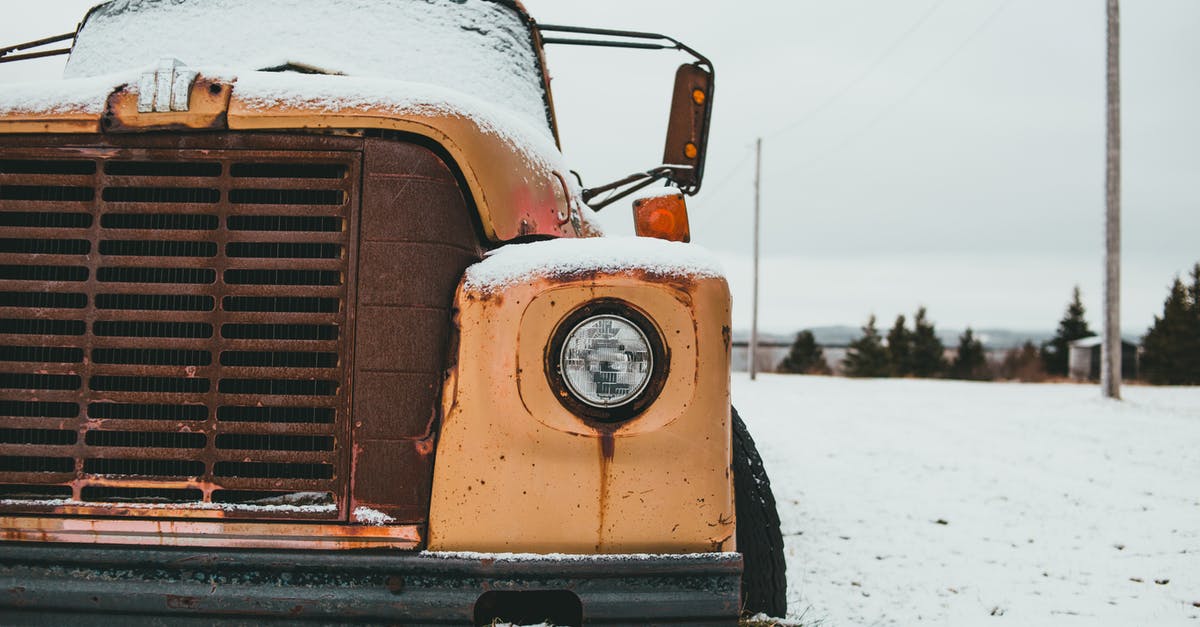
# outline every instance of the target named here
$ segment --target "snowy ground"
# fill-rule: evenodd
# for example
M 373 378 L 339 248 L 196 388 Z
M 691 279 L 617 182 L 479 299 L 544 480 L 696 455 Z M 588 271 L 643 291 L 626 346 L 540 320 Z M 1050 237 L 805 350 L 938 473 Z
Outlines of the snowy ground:
M 763 375 L 753 384 L 740 372 L 734 375 L 733 398 L 762 451 L 779 505 L 787 547 L 790 613 L 830 625 L 1200 625 L 1200 389 L 1126 386 L 1124 403 L 1103 402 L 1097 386 L 1012 384 Z

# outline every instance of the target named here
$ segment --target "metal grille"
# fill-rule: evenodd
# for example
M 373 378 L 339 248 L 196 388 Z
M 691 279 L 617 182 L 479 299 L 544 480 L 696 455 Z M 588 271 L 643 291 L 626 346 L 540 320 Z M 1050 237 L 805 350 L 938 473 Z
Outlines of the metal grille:
M 72 150 L 69 159 L 49 149 L 8 152 L 0 169 L 0 510 L 41 511 L 45 499 L 74 499 L 81 512 L 101 513 L 113 503 L 154 504 L 145 515 L 335 518 L 346 514 L 348 446 L 334 444 L 348 437 L 349 290 L 353 284 L 353 227 L 360 167 L 359 153 L 294 151 Z M 311 509 L 236 506 L 286 504 L 325 505 Z M 137 516 L 137 506 L 122 511 Z

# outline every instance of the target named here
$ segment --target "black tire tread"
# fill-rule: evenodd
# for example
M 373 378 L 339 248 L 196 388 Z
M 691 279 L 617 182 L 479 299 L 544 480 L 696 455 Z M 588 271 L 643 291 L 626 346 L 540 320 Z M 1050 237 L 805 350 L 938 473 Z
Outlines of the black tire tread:
M 737 548 L 743 555 L 744 566 L 742 582 L 742 612 L 748 615 L 761 613 L 781 618 L 786 616 L 786 565 L 780 519 L 768 476 L 754 442 L 736 409 L 731 408 L 732 453 L 737 525 Z

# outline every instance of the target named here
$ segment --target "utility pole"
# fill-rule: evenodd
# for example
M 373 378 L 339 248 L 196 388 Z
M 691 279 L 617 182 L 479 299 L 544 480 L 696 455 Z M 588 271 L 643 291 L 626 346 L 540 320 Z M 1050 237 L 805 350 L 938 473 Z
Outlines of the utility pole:
M 756 142 L 755 200 L 754 207 L 753 262 L 752 324 L 749 351 L 749 371 L 751 380 L 755 380 L 757 372 L 758 316 L 760 223 L 761 154 L 762 140 L 760 136 Z
M 1104 290 L 1105 304 L 1101 383 L 1103 397 L 1120 400 L 1122 353 L 1120 325 L 1120 243 L 1121 235 L 1120 206 L 1121 202 L 1120 171 L 1121 162 L 1120 149 L 1119 13 L 1118 0 L 1107 0 L 1107 126 L 1106 209 L 1106 254 Z

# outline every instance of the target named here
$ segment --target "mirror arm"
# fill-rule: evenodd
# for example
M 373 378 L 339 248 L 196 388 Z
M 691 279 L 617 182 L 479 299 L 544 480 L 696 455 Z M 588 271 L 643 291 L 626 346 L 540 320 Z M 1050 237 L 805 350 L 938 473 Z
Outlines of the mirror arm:
M 0 63 L 11 62 L 44 57 L 70 54 L 70 48 L 33 52 L 17 55 L 11 55 L 12 52 L 36 48 L 74 38 L 76 33 L 72 32 L 14 45 L 0 47 Z
M 542 37 L 542 44 L 555 44 L 646 49 L 675 49 L 688 53 L 711 70 L 712 64 L 707 58 L 694 49 L 671 37 L 657 33 L 593 28 L 546 24 L 535 25 L 541 33 L 549 32 L 624 38 L 629 39 L 654 40 L 665 41 L 671 44 L 598 39 L 554 37 Z
M 669 178 L 673 168 L 669 166 L 663 165 L 644 172 L 635 173 L 613 182 L 594 188 L 587 188 L 582 191 L 583 201 L 594 211 L 599 211 L 610 204 L 646 187 L 657 181 Z M 593 203 L 593 199 L 606 192 L 612 192 L 609 196 Z

